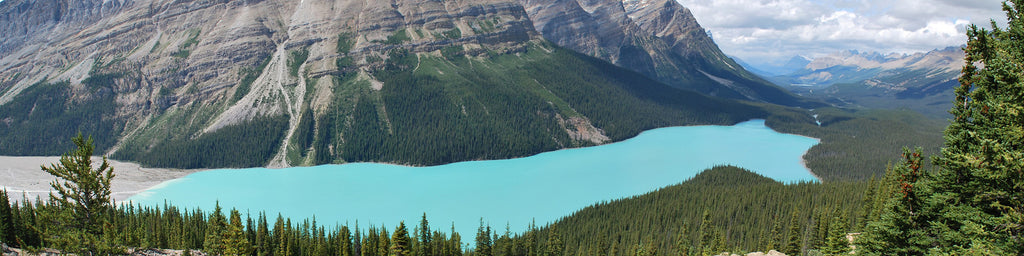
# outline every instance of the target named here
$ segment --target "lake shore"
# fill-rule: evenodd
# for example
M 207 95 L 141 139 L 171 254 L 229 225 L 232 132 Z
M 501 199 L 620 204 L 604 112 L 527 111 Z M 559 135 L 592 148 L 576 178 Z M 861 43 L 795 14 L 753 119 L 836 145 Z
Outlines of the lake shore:
M 48 194 L 51 190 L 50 182 L 56 178 L 41 170 L 41 166 L 59 162 L 60 156 L 0 156 L 0 189 L 6 189 L 11 199 L 15 201 L 21 201 L 23 196 L 32 199 L 39 198 L 46 199 Z M 149 168 L 142 167 L 136 163 L 108 160 L 114 171 L 115 176 L 111 183 L 111 197 L 118 203 L 136 194 L 165 181 L 181 178 L 189 174 L 206 170 L 204 169 L 183 169 Z M 99 166 L 102 160 L 100 157 L 93 157 L 94 168 Z

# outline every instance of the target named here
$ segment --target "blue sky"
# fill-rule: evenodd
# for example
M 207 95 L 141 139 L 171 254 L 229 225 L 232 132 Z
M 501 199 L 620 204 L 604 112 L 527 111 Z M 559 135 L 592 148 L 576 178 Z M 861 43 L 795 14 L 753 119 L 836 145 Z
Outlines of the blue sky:
M 700 24 L 711 31 L 716 42 L 726 54 L 738 57 L 749 62 L 759 64 L 775 61 L 784 61 L 795 55 L 815 57 L 844 50 L 908 53 L 962 45 L 966 42 L 965 30 L 968 24 L 988 25 L 993 18 L 1004 27 L 1006 18 L 1001 8 L 1001 0 L 676 0 L 690 9 Z

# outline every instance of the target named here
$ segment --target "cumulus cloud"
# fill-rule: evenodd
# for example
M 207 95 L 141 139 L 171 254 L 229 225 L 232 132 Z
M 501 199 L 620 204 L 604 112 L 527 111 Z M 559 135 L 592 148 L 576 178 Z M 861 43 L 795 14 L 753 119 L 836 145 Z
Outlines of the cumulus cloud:
M 691 10 L 700 24 L 711 31 L 716 42 L 726 53 L 754 63 L 766 63 L 786 60 L 797 55 L 816 57 L 844 50 L 909 53 L 961 45 L 966 42 L 965 30 L 969 24 L 985 26 L 993 19 L 1005 26 L 1005 16 L 1001 9 L 1001 0 L 676 0 Z

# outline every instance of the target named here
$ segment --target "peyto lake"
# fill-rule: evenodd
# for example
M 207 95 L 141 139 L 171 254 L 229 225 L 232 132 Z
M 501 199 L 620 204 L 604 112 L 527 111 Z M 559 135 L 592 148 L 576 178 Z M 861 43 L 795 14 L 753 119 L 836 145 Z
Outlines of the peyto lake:
M 315 216 L 318 224 L 332 226 L 336 223 L 353 225 L 358 221 L 360 228 L 385 225 L 391 230 L 401 219 L 414 226 L 425 211 L 432 228 L 447 231 L 453 223 L 466 242 L 472 241 L 481 218 L 500 233 L 508 223 L 514 232 L 523 231 L 532 220 L 541 225 L 554 221 L 584 207 L 603 201 L 638 195 L 681 182 L 710 167 L 727 164 L 745 168 L 783 182 L 813 181 L 817 180 L 802 163 L 802 155 L 819 140 L 813 138 L 776 132 L 765 126 L 763 120 L 752 120 L 732 126 L 700 126 L 663 128 L 647 131 L 629 140 L 600 146 L 560 150 L 517 159 L 462 162 L 430 167 L 411 167 L 387 164 L 359 163 L 278 169 L 227 169 L 199 172 L 160 184 L 130 198 L 132 202 L 147 205 L 163 205 L 165 201 L 180 207 L 212 209 L 217 201 L 226 209 L 236 208 L 253 215 L 264 210 L 272 222 L 279 213 L 294 220 Z

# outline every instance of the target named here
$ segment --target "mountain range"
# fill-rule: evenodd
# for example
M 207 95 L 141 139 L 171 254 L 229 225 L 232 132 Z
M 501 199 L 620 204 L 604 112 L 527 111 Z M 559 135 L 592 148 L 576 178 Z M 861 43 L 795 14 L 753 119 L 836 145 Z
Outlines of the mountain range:
M 766 111 L 751 101 L 803 107 L 814 104 L 744 70 L 719 50 L 686 8 L 671 0 L 460 1 L 456 0 L 308 0 L 188 1 L 166 0 L 6 0 L 0 6 L 0 114 L 0 155 L 55 155 L 70 147 L 66 139 L 79 132 L 93 136 L 98 148 L 113 157 L 154 166 L 195 168 L 304 165 L 369 161 L 427 165 L 466 160 L 517 157 L 560 148 L 593 145 L 624 139 L 647 129 L 671 125 L 730 123 L 765 115 Z
M 945 117 L 945 111 L 950 108 L 952 95 L 963 65 L 964 53 L 960 47 L 947 47 L 947 48 L 911 54 L 866 52 L 852 50 L 844 51 L 806 61 L 802 67 L 785 74 L 775 75 L 763 71 L 758 74 L 798 94 L 822 100 L 837 106 L 853 108 L 886 108 L 890 109 L 905 108 L 915 110 L 934 117 Z M 788 63 L 801 63 L 802 57 L 797 56 Z M 755 66 L 750 70 L 759 70 Z
M 786 75 L 803 69 L 813 60 L 806 57 L 797 55 L 792 57 L 784 62 L 774 62 L 755 64 L 748 63 L 737 57 L 731 57 L 733 59 L 747 70 L 760 76 L 769 78 L 782 75 Z

